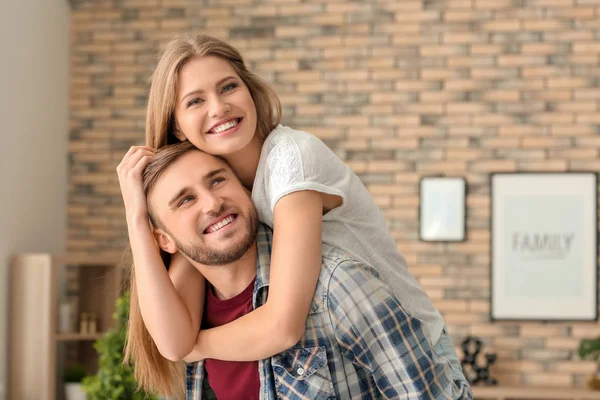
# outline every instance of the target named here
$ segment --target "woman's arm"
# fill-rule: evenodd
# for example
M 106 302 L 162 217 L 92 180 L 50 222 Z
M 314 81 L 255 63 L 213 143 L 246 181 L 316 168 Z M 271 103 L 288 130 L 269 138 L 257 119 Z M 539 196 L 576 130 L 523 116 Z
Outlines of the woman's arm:
M 147 328 L 162 355 L 169 360 L 176 361 L 180 360 L 192 350 L 199 331 L 204 299 L 204 277 L 183 256 L 176 254 L 172 259 L 168 273 L 160 254 L 149 220 L 146 198 L 141 185 L 142 173 L 154 154 L 153 149 L 145 146 L 133 146 L 124 157 L 117 169 L 118 176 L 125 207 L 129 237 L 133 256 L 136 285 L 142 317 Z
M 189 261 L 179 254 L 175 254 L 171 260 L 169 271 L 165 268 L 153 236 L 150 230 L 136 229 L 130 236 L 133 255 L 137 289 L 142 317 L 147 328 L 161 354 L 166 358 L 172 361 L 179 361 L 190 352 L 193 347 L 199 331 L 204 301 L 205 285 L 203 276 Z
M 322 217 L 326 195 L 315 191 L 297 191 L 282 197 L 276 204 L 274 210 L 273 248 L 271 258 L 269 295 L 266 303 L 250 313 L 228 324 L 210 329 L 202 330 L 198 336 L 194 350 L 185 360 L 194 361 L 205 358 L 209 358 L 230 361 L 251 361 L 263 359 L 274 355 L 296 344 L 303 334 L 306 321 L 316 286 L 321 266 Z

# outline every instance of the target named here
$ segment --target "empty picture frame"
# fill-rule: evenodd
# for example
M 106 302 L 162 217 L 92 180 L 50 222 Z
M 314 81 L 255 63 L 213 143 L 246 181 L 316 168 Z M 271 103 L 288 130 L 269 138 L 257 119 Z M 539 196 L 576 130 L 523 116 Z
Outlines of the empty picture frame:
M 464 178 L 456 177 L 423 177 L 420 182 L 420 210 L 419 214 L 420 232 L 420 239 L 424 241 L 465 241 L 465 229 L 466 207 L 465 203 L 466 189 L 466 182 Z
M 554 321 L 597 320 L 598 301 L 597 282 L 597 174 L 592 172 L 524 172 L 520 173 L 495 173 L 491 175 L 491 320 L 531 320 Z

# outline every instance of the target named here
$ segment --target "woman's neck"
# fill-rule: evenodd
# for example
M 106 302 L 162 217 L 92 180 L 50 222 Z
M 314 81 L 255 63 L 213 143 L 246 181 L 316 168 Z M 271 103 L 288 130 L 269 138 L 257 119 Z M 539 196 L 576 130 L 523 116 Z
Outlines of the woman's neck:
M 259 162 L 262 146 L 262 142 L 256 133 L 255 135 L 249 144 L 241 150 L 235 153 L 224 156 L 231 167 L 244 187 L 251 191 L 252 189 Z

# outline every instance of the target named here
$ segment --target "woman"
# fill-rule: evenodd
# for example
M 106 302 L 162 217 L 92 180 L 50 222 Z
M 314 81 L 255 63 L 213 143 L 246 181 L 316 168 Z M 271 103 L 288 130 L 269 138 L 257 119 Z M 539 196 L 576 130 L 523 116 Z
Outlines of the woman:
M 276 94 L 261 80 L 247 69 L 240 54 L 225 42 L 206 36 L 190 34 L 176 39 L 168 44 L 153 75 L 148 104 L 146 135 L 147 146 L 133 146 L 117 168 L 125 205 L 129 234 L 134 260 L 130 329 L 128 335 L 127 358 L 135 361 L 137 381 L 145 388 L 163 393 L 173 393 L 169 384 L 170 364 L 161 355 L 172 361 L 206 358 L 234 361 L 250 361 L 270 357 L 294 345 L 301 337 L 320 270 L 322 242 L 335 246 L 377 268 L 407 310 L 425 324 L 432 343 L 449 354 L 456 368 L 458 361 L 444 328 L 443 320 L 424 291 L 409 271 L 388 230 L 384 219 L 369 193 L 352 170 L 318 139 L 310 134 L 279 125 L 281 117 L 281 106 Z M 274 229 L 269 299 L 265 305 L 231 323 L 211 329 L 199 330 L 205 291 L 203 279 L 185 258 L 177 254 L 172 260 L 162 259 L 149 227 L 146 201 L 141 185 L 141 175 L 156 148 L 186 139 L 205 152 L 224 158 L 251 193 L 261 221 Z M 187 359 L 193 348 L 195 356 Z

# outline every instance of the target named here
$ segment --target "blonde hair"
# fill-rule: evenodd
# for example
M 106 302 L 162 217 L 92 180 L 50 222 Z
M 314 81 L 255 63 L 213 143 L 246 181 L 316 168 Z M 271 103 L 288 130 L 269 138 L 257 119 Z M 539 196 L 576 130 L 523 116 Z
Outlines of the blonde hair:
M 174 399 L 183 399 L 185 395 L 185 370 L 183 362 L 173 362 L 162 356 L 146 327 L 142 318 L 137 291 L 135 272 L 133 264 L 129 274 L 130 306 L 124 357 L 125 362 L 133 364 L 134 375 L 139 388 L 147 392 L 164 396 Z M 146 197 L 153 188 L 163 171 L 183 154 L 191 150 L 197 150 L 189 141 L 163 147 L 156 154 L 145 170 L 142 179 L 142 185 Z M 167 269 L 170 264 L 170 254 L 160 250 L 162 260 Z M 150 218 L 154 226 L 161 224 L 150 212 Z
M 180 140 L 175 137 L 176 127 L 174 114 L 178 87 L 178 74 L 183 65 L 191 58 L 197 56 L 215 56 L 229 62 L 248 89 L 255 104 L 257 115 L 257 126 L 256 131 L 262 142 L 274 128 L 280 123 L 282 110 L 280 101 L 274 90 L 265 82 L 252 72 L 248 70 L 241 55 L 234 47 L 223 41 L 212 37 L 196 33 L 189 33 L 180 36 L 169 43 L 165 48 L 151 79 L 151 85 L 148 99 L 146 123 L 146 144 L 157 149 L 165 145 L 175 143 Z
M 124 352 L 124 363 L 133 364 L 134 377 L 139 389 L 152 394 L 179 400 L 185 398 L 185 367 L 183 362 L 172 362 L 161 355 L 154 341 L 147 330 L 142 318 L 136 284 L 135 271 L 132 264 L 129 275 L 130 306 L 126 340 Z M 161 255 L 167 266 L 170 259 L 161 252 Z

